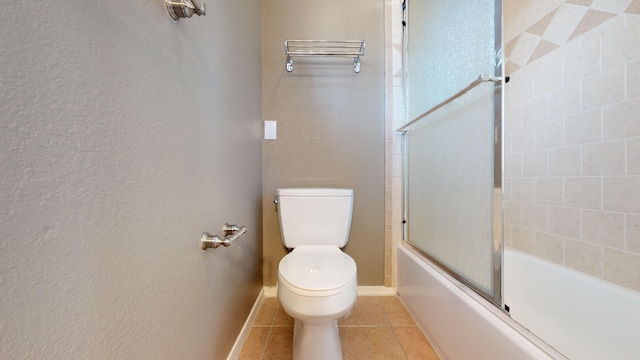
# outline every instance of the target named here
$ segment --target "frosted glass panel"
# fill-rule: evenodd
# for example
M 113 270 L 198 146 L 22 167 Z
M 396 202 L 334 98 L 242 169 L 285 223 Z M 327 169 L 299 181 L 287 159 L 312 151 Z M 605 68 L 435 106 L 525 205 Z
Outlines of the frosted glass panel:
M 482 74 L 493 75 L 495 67 L 495 32 L 494 28 L 495 4 L 494 0 L 465 0 L 461 1 L 441 0 L 408 0 L 408 54 L 407 58 L 408 72 L 408 107 L 410 120 L 462 89 Z
M 494 299 L 497 290 L 495 265 L 496 255 L 494 240 L 494 146 L 494 127 L 496 86 L 492 83 L 482 83 L 464 95 L 424 118 L 409 128 L 407 140 L 408 241 L 436 260 L 455 272 Z M 447 0 L 410 0 L 408 14 L 408 113 L 411 120 L 466 87 L 482 74 L 492 76 L 496 74 L 495 23 L 496 5 L 494 1 L 480 0 L 453 1 Z

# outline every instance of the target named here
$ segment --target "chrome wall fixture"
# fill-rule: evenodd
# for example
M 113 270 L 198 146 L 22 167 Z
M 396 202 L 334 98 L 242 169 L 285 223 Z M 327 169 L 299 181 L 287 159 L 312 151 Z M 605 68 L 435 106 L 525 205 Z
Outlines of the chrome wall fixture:
M 195 14 L 202 16 L 206 15 L 206 6 L 203 0 L 178 0 L 180 1 L 165 0 L 165 9 L 167 13 L 172 20 L 177 21 L 181 18 L 189 18 Z
M 353 57 L 354 60 L 353 67 L 355 73 L 360 73 L 360 56 L 363 56 L 365 51 L 365 40 L 358 41 L 348 40 L 344 41 L 324 40 L 285 40 L 285 50 L 287 57 L 286 68 L 288 72 L 293 72 L 293 57 Z
M 222 239 L 217 235 L 211 235 L 207 232 L 203 233 L 200 240 L 200 247 L 203 251 L 209 248 L 216 248 L 222 245 L 227 247 L 234 241 L 239 237 L 244 234 L 248 229 L 244 226 L 238 227 L 238 226 L 225 223 L 222 230 L 225 237 L 226 238 Z

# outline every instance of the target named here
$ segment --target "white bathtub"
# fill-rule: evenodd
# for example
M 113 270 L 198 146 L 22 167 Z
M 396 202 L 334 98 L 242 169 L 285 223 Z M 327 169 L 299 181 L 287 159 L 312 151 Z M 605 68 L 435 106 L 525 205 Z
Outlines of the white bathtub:
M 398 246 L 398 289 L 401 299 L 412 313 L 443 359 L 565 359 L 640 359 L 640 294 L 584 274 L 514 250 L 505 250 L 504 273 L 504 299 L 510 310 L 511 318 L 406 247 Z M 545 342 L 533 335 L 513 319 L 518 320 Z
M 508 360 L 522 360 L 563 359 L 562 355 L 534 337 L 498 309 L 434 266 L 404 246 L 398 246 L 398 277 L 397 282 L 400 299 L 412 314 L 442 359 L 463 360 L 475 359 Z
M 506 250 L 504 260 L 504 301 L 510 308 L 511 316 L 541 338 L 571 359 L 617 359 L 640 359 L 640 294 L 636 292 L 568 268 L 513 250 Z

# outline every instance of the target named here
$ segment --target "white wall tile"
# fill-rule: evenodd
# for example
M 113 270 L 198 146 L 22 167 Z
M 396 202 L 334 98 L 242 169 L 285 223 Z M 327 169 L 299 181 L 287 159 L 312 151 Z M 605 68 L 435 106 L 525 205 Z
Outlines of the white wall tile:
M 511 181 L 512 200 L 527 203 L 533 203 L 535 199 L 534 198 L 534 178 L 513 178 Z
M 522 117 L 523 125 L 531 125 L 539 122 L 543 122 L 548 120 L 548 110 L 547 97 L 546 95 L 542 95 L 529 100 L 522 103 Z
M 636 14 L 629 13 L 625 13 L 624 15 L 625 21 L 625 25 L 629 25 L 635 22 L 636 22 L 640 21 L 640 15 Z
M 640 175 L 640 137 L 635 138 L 627 139 L 627 174 L 632 175 Z
M 554 148 L 562 146 L 564 142 L 564 120 L 560 118 L 553 120 L 536 124 L 535 129 L 535 150 Z
M 600 42 L 595 42 L 593 43 L 578 49 L 572 52 L 568 52 L 563 64 L 564 83 L 567 84 L 582 80 L 600 72 Z
M 514 130 L 510 130 L 510 131 L 505 130 L 504 132 L 503 145 L 503 151 L 504 155 L 507 155 L 515 153 L 512 149 L 512 134 Z
M 504 177 L 518 177 L 522 176 L 522 154 L 512 154 L 504 156 Z
M 533 152 L 523 153 L 522 158 L 522 172 L 523 176 L 529 177 L 542 176 L 546 176 L 548 172 L 547 167 L 547 151 L 537 151 Z
M 602 247 L 595 245 L 569 239 L 565 239 L 565 265 L 582 272 L 598 277 L 602 277 Z
M 534 253 L 535 249 L 534 231 L 529 229 L 525 229 L 521 227 L 516 226 L 512 226 L 512 233 L 511 235 L 512 247 L 518 250 L 530 253 Z
M 623 12 L 629 4 L 631 0 L 594 0 L 590 7 L 593 9 L 595 9 L 603 11 L 616 13 Z
M 543 258 L 558 264 L 564 264 L 564 242 L 562 237 L 557 236 L 541 232 L 537 232 L 535 235 L 535 254 Z
M 516 105 L 520 104 L 524 101 L 529 99 L 533 97 L 533 74 L 531 70 L 525 69 L 521 69 L 509 75 L 511 79 L 510 80 L 508 87 L 510 87 L 510 101 L 511 105 Z
M 626 250 L 640 253 L 640 215 L 627 215 L 626 228 Z
M 564 191 L 563 186 L 563 178 L 539 178 L 535 180 L 535 200 L 536 204 L 562 206 L 563 204 Z
M 581 151 L 580 146 L 573 146 L 567 147 L 549 150 L 549 176 L 577 176 L 581 175 Z
M 612 33 L 602 39 L 602 68 L 607 69 L 621 64 L 627 61 L 634 60 L 640 57 L 640 47 L 637 42 L 640 37 L 640 22 L 636 22 L 631 24 Z
M 604 279 L 634 290 L 640 291 L 640 255 L 621 251 L 613 249 L 604 248 L 603 261 L 603 277 Z
M 625 100 L 625 68 L 621 65 L 609 70 L 586 79 L 582 83 L 582 109 L 590 109 L 611 104 Z
M 504 227 L 504 241 L 506 246 L 512 246 L 512 225 L 508 224 L 505 224 Z
M 565 2 L 565 0 L 545 0 L 543 1 L 545 14 L 547 14 Z M 538 1 L 536 1 L 536 4 L 540 2 Z
M 505 87 L 505 129 L 518 130 L 506 134 L 505 149 L 518 155 L 504 161 L 513 164 L 504 189 L 509 191 L 510 203 L 505 211 L 517 225 L 505 224 L 505 241 L 520 249 L 599 277 L 603 277 L 603 254 L 606 248 L 608 262 L 619 261 L 634 270 L 640 265 L 640 226 L 640 42 L 640 16 L 620 14 L 537 60 L 514 72 L 519 80 Z M 566 4 L 564 0 L 513 0 L 505 3 L 506 26 L 512 39 L 550 12 L 549 6 L 561 6 L 547 39 L 563 40 L 579 17 L 574 10 L 585 7 Z M 622 12 L 631 0 L 592 0 L 591 9 Z M 607 277 L 624 286 L 636 286 L 621 266 L 618 270 L 607 264 Z M 532 148 L 530 126 L 534 126 Z M 511 11 L 517 11 L 519 18 L 512 17 Z M 616 253 L 616 249 L 625 250 L 629 253 Z M 540 16 L 535 12 L 544 8 Z M 640 270 L 633 276 L 640 278 Z
M 564 196 L 565 206 L 586 209 L 591 209 L 598 210 L 602 208 L 602 177 L 571 177 L 564 180 Z
M 621 14 L 617 16 L 587 32 L 580 38 L 581 44 L 584 46 L 600 40 L 608 35 L 618 31 L 624 27 L 625 23 L 624 16 Z
M 504 201 L 504 219 L 505 223 L 513 225 L 521 226 L 522 222 L 521 220 L 522 216 L 522 212 L 521 208 L 522 206 L 520 202 Z
M 564 133 L 566 145 L 584 144 L 602 140 L 602 111 L 599 107 L 598 109 L 588 111 L 569 116 L 565 120 L 565 128 Z
M 548 104 L 549 108 L 549 119 L 553 119 L 577 113 L 581 110 L 581 88 L 580 83 L 574 83 L 554 91 L 549 94 Z
M 624 175 L 626 171 L 625 160 L 625 140 L 612 141 L 583 145 L 582 158 L 582 174 L 588 176 L 593 176 Z
M 580 238 L 581 226 L 581 219 L 580 210 L 571 208 L 557 207 L 549 207 L 548 212 L 548 232 L 552 234 L 578 239 Z
M 517 129 L 523 126 L 522 105 L 506 106 L 511 103 L 506 100 L 505 99 L 504 122 L 504 128 L 505 132 Z
M 640 136 L 640 98 L 634 98 L 634 99 L 610 106 L 604 108 L 603 113 L 603 125 L 604 139 L 616 139 L 630 137 Z
M 534 4 L 537 2 L 533 0 L 520 0 L 517 6 L 512 7 L 510 14 L 512 26 L 514 33 L 518 34 L 532 24 L 534 20 L 541 16 L 534 11 Z
M 628 63 L 627 66 L 627 98 L 629 99 L 637 97 L 640 97 L 640 60 L 636 60 Z
M 620 212 L 625 212 L 635 214 L 640 214 L 640 176 L 631 176 L 627 177 L 605 177 L 603 180 L 603 206 L 604 210 Z
M 587 210 L 582 211 L 582 240 L 596 244 L 620 249 L 624 249 L 625 239 L 624 241 L 625 224 L 625 219 L 623 214 Z
M 536 97 L 545 94 L 562 87 L 563 83 L 562 78 L 562 59 L 552 54 L 545 57 L 548 62 L 545 65 L 534 71 L 533 76 L 534 81 L 533 84 L 534 85 L 533 89 Z M 529 96 L 530 99 L 533 96 Z
M 509 60 L 520 66 L 523 66 L 527 64 L 528 60 L 538 45 L 541 39 L 537 36 L 524 32 L 519 36 L 513 49 L 509 56 Z
M 525 152 L 534 150 L 534 135 L 535 125 L 524 127 L 511 131 L 511 152 Z
M 535 230 L 540 231 L 547 231 L 547 206 L 530 204 L 524 203 L 526 204 L 522 204 L 522 226 L 526 228 Z
M 548 26 L 543 36 L 546 39 L 557 44 L 564 44 L 567 40 L 586 12 L 588 8 L 573 6 L 560 6 L 553 19 Z
M 506 201 L 511 201 L 512 199 L 512 184 L 513 178 L 508 178 L 504 179 L 502 187 L 503 191 L 503 199 Z

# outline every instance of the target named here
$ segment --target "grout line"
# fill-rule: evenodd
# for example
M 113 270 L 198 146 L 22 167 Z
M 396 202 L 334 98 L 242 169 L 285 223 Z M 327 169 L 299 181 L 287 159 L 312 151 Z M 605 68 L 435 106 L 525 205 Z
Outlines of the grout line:
M 400 348 L 404 357 L 404 359 L 408 359 L 406 352 L 404 347 L 400 341 L 395 330 L 395 327 L 393 326 L 386 308 L 385 308 L 380 300 L 380 296 L 376 296 L 376 299 L 378 304 L 382 309 L 387 322 L 389 325 L 388 327 L 390 328 L 394 338 L 396 342 Z
M 273 327 L 269 327 L 269 331 L 263 347 L 260 356 L 260 360 L 264 359 L 267 347 L 271 338 L 271 334 L 273 329 Z

